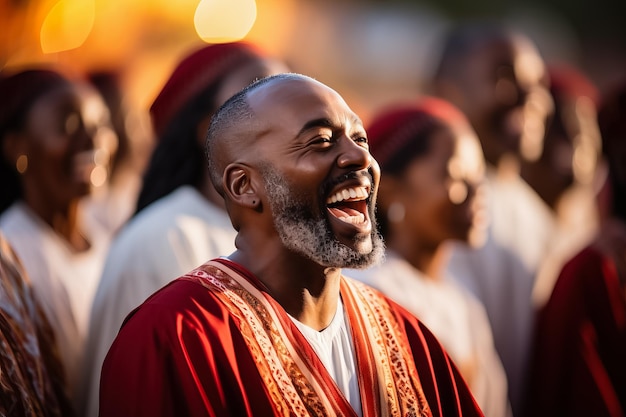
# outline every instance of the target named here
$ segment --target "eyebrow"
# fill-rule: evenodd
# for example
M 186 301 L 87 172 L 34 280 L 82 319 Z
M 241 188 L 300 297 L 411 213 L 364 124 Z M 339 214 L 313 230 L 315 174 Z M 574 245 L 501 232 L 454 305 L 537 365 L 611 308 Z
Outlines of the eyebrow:
M 335 124 L 331 120 L 327 118 L 320 118 L 318 119 L 314 119 L 309 121 L 302 127 L 298 133 L 298 136 L 302 134 L 306 131 L 310 129 L 315 127 L 319 127 L 334 128 Z M 353 116 L 351 119 L 352 124 L 356 124 L 362 127 L 363 125 L 361 119 L 357 116 Z

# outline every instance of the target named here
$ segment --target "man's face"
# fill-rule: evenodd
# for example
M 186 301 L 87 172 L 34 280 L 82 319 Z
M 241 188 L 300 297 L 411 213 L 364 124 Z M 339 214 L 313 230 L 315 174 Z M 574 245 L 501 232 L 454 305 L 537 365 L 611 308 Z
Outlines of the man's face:
M 361 122 L 336 92 L 315 81 L 282 81 L 278 88 L 267 94 L 262 91 L 250 94 L 249 101 L 263 126 L 264 133 L 259 140 L 263 145 L 254 152 L 260 152 L 260 170 L 264 178 L 267 198 L 277 233 L 285 247 L 328 267 L 365 268 L 382 259 L 383 245 L 375 224 L 375 194 L 380 176 L 379 167 L 369 153 L 366 136 Z

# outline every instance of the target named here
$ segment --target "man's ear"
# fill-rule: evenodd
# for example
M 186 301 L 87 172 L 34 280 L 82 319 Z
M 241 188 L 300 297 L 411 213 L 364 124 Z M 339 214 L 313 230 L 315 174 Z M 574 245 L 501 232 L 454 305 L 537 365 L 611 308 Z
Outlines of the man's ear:
M 260 196 L 257 192 L 258 188 L 257 184 L 253 181 L 253 175 L 254 171 L 248 166 L 237 163 L 228 165 L 224 172 L 224 191 L 226 195 L 233 203 L 256 210 L 260 209 L 261 205 L 261 200 Z

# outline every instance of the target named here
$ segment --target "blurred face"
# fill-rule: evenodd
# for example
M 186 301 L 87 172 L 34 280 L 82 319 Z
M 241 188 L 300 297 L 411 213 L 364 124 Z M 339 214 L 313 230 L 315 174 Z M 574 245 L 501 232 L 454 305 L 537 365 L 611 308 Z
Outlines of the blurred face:
M 29 112 L 21 141 L 23 152 L 28 158 L 28 167 L 22 178 L 26 196 L 35 194 L 51 204 L 65 205 L 72 200 L 89 194 L 93 187 L 103 185 L 107 179 L 110 156 L 117 146 L 117 139 L 110 125 L 108 110 L 100 96 L 93 90 L 83 86 L 65 85 L 47 93 L 35 102 Z
M 461 88 L 464 95 L 462 109 L 468 116 L 481 141 L 486 158 L 491 164 L 496 164 L 504 154 L 512 154 L 528 160 L 536 160 L 541 152 L 546 120 L 552 110 L 552 104 L 548 91 L 545 86 L 545 71 L 543 61 L 533 46 L 524 39 L 515 38 L 510 40 L 494 40 L 478 49 L 468 61 Z
M 478 216 L 483 208 L 482 203 L 476 196 L 484 175 L 484 164 L 478 140 L 470 129 L 458 130 L 454 131 L 446 127 L 438 129 L 431 135 L 429 151 L 412 162 L 402 176 L 401 187 L 406 212 L 404 222 L 399 226 L 417 237 L 427 246 L 437 246 L 449 238 L 469 243 L 476 233 L 481 233 L 485 226 L 478 223 Z
M 324 266 L 362 268 L 377 262 L 383 254 L 383 243 L 376 231 L 374 216 L 375 192 L 380 175 L 378 166 L 369 153 L 366 135 L 361 122 L 336 92 L 315 81 L 281 81 L 280 88 L 270 95 L 262 91 L 251 94 L 249 100 L 259 120 L 268 121 L 261 129 L 265 133 L 261 139 L 263 145 L 253 150 L 264 163 L 261 167 L 269 205 L 276 230 L 284 246 Z

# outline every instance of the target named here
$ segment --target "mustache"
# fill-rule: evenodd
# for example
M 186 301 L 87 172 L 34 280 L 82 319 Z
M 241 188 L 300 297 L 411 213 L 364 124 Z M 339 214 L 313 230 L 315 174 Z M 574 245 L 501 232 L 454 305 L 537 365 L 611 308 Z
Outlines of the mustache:
M 346 181 L 351 180 L 366 178 L 373 186 L 374 184 L 373 177 L 369 170 L 362 170 L 360 171 L 354 171 L 347 173 L 335 178 L 330 179 L 324 183 L 322 187 L 323 191 L 323 195 L 328 195 L 333 188 L 337 185 Z

